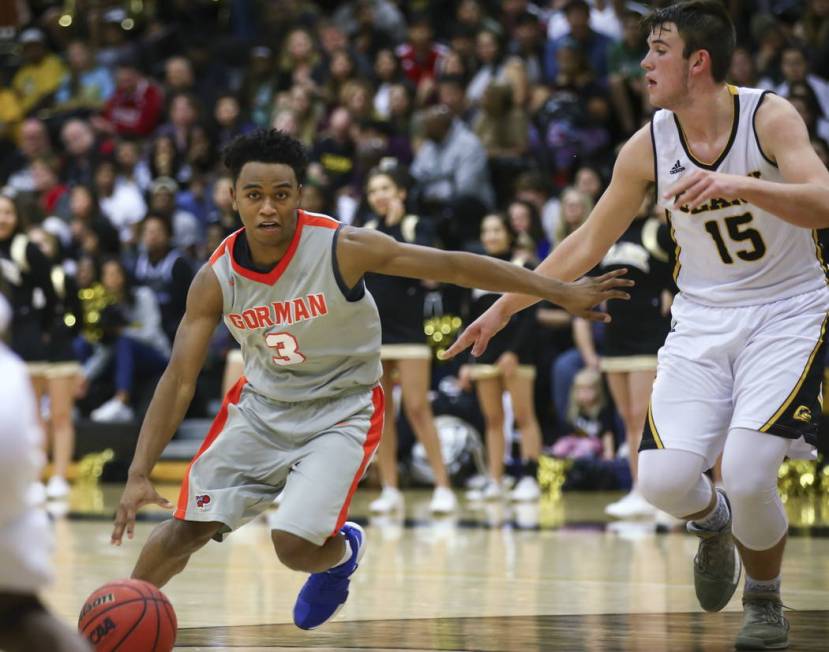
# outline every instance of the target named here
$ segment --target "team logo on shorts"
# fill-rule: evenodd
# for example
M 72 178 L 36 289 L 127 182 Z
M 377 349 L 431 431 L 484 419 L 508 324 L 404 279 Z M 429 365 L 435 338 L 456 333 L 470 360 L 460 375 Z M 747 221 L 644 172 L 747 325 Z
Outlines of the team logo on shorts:
M 211 499 L 209 495 L 206 494 L 202 495 L 197 495 L 195 498 L 197 508 L 203 511 L 208 508 L 209 504 L 211 503 Z
M 800 405 L 795 411 L 793 417 L 796 420 L 807 423 L 810 423 L 812 419 L 812 413 L 809 407 L 804 405 Z

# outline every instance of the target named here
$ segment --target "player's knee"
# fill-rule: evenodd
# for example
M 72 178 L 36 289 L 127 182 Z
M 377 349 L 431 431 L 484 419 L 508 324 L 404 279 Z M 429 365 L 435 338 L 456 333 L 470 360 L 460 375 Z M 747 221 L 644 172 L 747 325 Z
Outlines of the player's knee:
M 754 469 L 746 468 L 750 465 L 742 465 L 739 469 L 737 464 L 724 464 L 722 468 L 722 479 L 725 490 L 733 504 L 756 500 L 765 500 L 777 491 L 777 479 L 776 474 L 763 474 Z
M 275 552 L 281 563 L 291 570 L 299 571 L 303 571 L 307 570 L 310 555 L 319 547 L 314 544 L 291 533 L 278 530 L 272 530 L 271 536 Z
M 177 519 L 170 519 L 166 544 L 169 550 L 175 554 L 192 554 L 207 544 L 222 526 L 222 524 L 213 522 L 204 522 L 184 521 Z
M 661 509 L 672 513 L 675 505 L 681 502 L 684 497 L 690 492 L 699 480 L 701 471 L 698 464 L 684 464 L 683 455 L 690 456 L 694 454 L 681 451 L 649 450 L 640 453 L 638 468 L 638 488 L 643 497 L 650 503 Z

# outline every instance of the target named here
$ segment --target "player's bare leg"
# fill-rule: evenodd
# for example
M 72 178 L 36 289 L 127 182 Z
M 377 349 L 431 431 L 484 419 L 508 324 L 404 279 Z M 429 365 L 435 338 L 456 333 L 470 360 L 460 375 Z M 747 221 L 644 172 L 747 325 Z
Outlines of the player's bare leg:
M 285 531 L 277 530 L 272 531 L 272 538 L 276 552 L 282 562 L 290 568 L 311 573 L 299 593 L 293 611 L 294 623 L 302 629 L 313 629 L 327 622 L 335 616 L 345 603 L 349 594 L 350 578 L 357 569 L 365 551 L 365 535 L 361 527 L 352 522 L 346 522 L 338 534 L 327 539 L 321 546 Z
M 776 545 L 769 549 L 761 551 L 752 550 L 746 547 L 737 540 L 736 543 L 741 555 L 747 574 L 751 577 L 761 581 L 766 581 L 773 580 L 780 575 L 787 537 L 785 535 Z
M 275 551 L 280 561 L 287 567 L 293 570 L 311 573 L 323 572 L 342 562 L 346 554 L 345 538 L 341 532 L 329 538 L 320 546 L 291 533 L 279 530 L 272 530 L 271 536 Z
M 220 522 L 207 522 L 185 521 L 173 518 L 157 526 L 151 533 L 142 549 L 131 576 L 132 578 L 148 581 L 160 589 L 173 577 L 184 569 L 191 555 L 208 543 L 215 534 L 224 526 Z

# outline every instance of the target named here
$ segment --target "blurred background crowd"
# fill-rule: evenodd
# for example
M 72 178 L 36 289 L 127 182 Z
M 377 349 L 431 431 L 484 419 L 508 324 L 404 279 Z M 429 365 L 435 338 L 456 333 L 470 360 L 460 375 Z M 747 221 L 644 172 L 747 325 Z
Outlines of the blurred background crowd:
M 303 142 L 312 158 L 302 206 L 356 225 L 402 222 L 399 238 L 432 246 L 475 251 L 533 266 L 583 222 L 609 179 L 617 148 L 651 116 L 639 64 L 648 47 L 639 20 L 651 7 L 666 4 L 608 0 L 346 0 L 154 0 L 95 1 L 7 0 L 0 10 L 0 260 L 16 307 L 11 346 L 27 360 L 44 402 L 44 418 L 54 438 L 55 495 L 63 491 L 74 426 L 81 418 L 105 423 L 139 421 L 168 356 L 193 274 L 225 237 L 241 226 L 229 199 L 231 180 L 221 162 L 221 150 L 232 138 L 261 127 L 283 129 Z M 635 387 L 608 379 L 614 366 L 602 364 L 605 333 L 543 303 L 516 327 L 519 334 L 490 362 L 506 379 L 521 376 L 528 383 L 488 386 L 486 374 L 435 362 L 431 382 L 434 410 L 457 413 L 491 437 L 537 430 L 545 451 L 561 456 L 607 462 L 611 471 L 586 470 L 580 486 L 617 486 L 625 468 L 626 436 L 641 426 L 648 401 L 634 400 Z M 738 45 L 728 77 L 731 84 L 768 88 L 792 101 L 805 120 L 817 153 L 829 165 L 829 0 L 726 0 L 737 26 Z M 643 205 L 637 238 L 655 262 L 637 271 L 652 293 L 644 301 L 667 332 L 672 292 L 672 245 L 659 215 Z M 233 370 L 225 363 L 235 344 L 223 327 L 218 328 L 190 417 L 211 417 Z M 431 285 L 414 294 L 425 303 L 425 317 L 453 316 L 467 323 L 486 297 Z M 366 188 L 378 168 L 401 190 L 402 210 L 371 204 Z M 402 433 L 408 421 L 420 419 L 415 409 L 401 411 Z M 452 327 L 431 343 L 439 349 L 459 326 Z M 397 455 L 402 459 L 411 451 L 403 434 Z M 423 312 L 414 315 L 424 344 Z M 480 489 L 498 493 L 498 483 Z

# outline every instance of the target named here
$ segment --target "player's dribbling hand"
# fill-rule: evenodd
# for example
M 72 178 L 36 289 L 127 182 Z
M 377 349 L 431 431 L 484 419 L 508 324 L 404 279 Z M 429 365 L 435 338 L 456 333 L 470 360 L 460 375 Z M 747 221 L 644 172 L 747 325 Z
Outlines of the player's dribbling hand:
M 143 476 L 129 476 L 128 480 L 120 500 L 115 519 L 114 527 L 111 537 L 111 544 L 120 546 L 125 531 L 129 539 L 133 538 L 134 528 L 137 510 L 148 504 L 156 504 L 167 509 L 173 508 L 172 503 L 158 494 L 147 477 Z
M 627 273 L 628 269 L 618 269 L 596 277 L 584 277 L 572 283 L 568 283 L 565 298 L 558 301 L 559 305 L 574 316 L 594 321 L 610 322 L 610 315 L 605 312 L 594 310 L 595 307 L 611 299 L 627 300 L 631 296 L 621 288 L 634 286 L 633 280 L 622 277 Z

